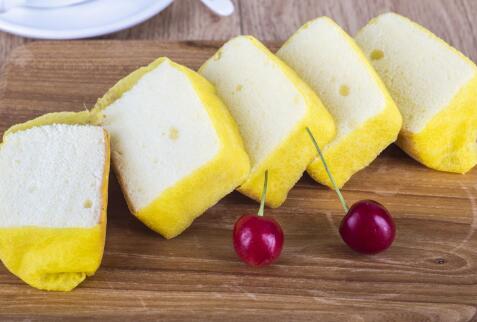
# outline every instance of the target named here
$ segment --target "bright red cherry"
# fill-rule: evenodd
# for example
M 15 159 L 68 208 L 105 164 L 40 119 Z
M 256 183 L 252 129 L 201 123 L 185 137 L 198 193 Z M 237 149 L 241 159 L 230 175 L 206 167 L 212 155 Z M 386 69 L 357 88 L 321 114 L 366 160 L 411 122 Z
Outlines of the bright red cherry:
M 390 214 L 384 206 L 377 202 L 372 200 L 362 200 L 353 204 L 344 218 L 341 223 L 339 231 L 343 240 L 349 247 L 358 252 L 366 254 L 374 254 L 385 250 L 390 247 L 394 240 L 396 231 L 394 222 Z
M 284 235 L 280 225 L 272 218 L 265 218 L 254 214 L 241 216 L 234 226 L 233 237 L 234 247 L 237 254 L 243 261 L 253 266 L 261 266 L 268 265 L 280 256 L 283 247 Z
M 343 240 L 349 247 L 358 252 L 368 254 L 374 254 L 385 250 L 390 247 L 395 237 L 396 228 L 393 220 L 390 214 L 386 208 L 378 202 L 370 200 L 364 200 L 356 202 L 349 210 L 342 194 L 337 186 L 324 158 L 323 154 L 310 129 L 306 128 L 315 147 L 332 184 L 346 213 L 341 223 L 339 231 Z
M 279 223 L 272 218 L 267 218 L 263 217 L 268 178 L 268 171 L 265 171 L 265 177 L 264 186 L 262 194 L 260 209 L 257 215 L 251 214 L 241 216 L 235 224 L 233 232 L 233 243 L 236 253 L 243 261 L 252 266 L 264 266 L 270 264 L 280 256 L 283 247 L 284 239 L 284 235 Z

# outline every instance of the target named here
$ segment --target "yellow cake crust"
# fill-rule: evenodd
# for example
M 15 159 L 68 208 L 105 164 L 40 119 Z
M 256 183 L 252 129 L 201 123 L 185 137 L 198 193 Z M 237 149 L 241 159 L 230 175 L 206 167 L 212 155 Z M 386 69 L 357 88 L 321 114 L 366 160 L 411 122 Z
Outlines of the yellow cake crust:
M 135 210 L 128 199 L 121 174 L 113 163 L 113 167 L 124 192 L 130 211 L 140 220 L 150 228 L 168 239 L 172 238 L 178 235 L 191 225 L 194 220 L 244 181 L 250 170 L 249 158 L 244 149 L 243 143 L 237 126 L 225 106 L 216 94 L 215 89 L 207 80 L 195 72 L 162 56 L 150 64 L 135 71 L 121 80 L 108 91 L 103 97 L 99 99 L 93 111 L 98 112 L 103 110 L 135 85 L 142 76 L 166 61 L 187 76 L 191 82 L 206 110 L 220 141 L 220 149 L 216 156 L 206 164 L 200 167 L 171 187 L 167 189 L 155 200 L 149 205 L 143 209 Z
M 459 173 L 464 174 L 473 168 L 477 163 L 477 73 L 476 76 L 469 82 L 457 93 L 448 106 L 436 115 L 428 123 L 423 130 L 418 133 L 412 133 L 408 131 L 401 131 L 397 143 L 406 153 L 418 161 L 430 168 L 441 171 Z
M 406 17 L 393 13 L 385 13 L 397 16 L 405 20 L 424 33 L 450 50 L 474 69 L 474 77 L 456 93 L 448 105 L 438 113 L 417 133 L 401 129 L 396 144 L 406 153 L 420 163 L 432 169 L 447 172 L 459 173 L 464 174 L 473 168 L 477 163 L 477 66 L 468 57 L 424 27 Z M 370 20 L 367 25 L 376 24 L 382 15 Z M 358 35 L 363 31 L 359 30 Z
M 323 149 L 323 154 L 337 186 L 341 188 L 355 173 L 369 165 L 388 145 L 393 143 L 396 139 L 401 126 L 401 117 L 392 100 L 387 102 L 387 106 L 381 113 L 365 122 L 362 126 L 342 138 L 337 143 Z M 333 188 L 322 162 L 320 158 L 316 158 L 308 167 L 307 171 L 314 180 L 327 186 Z
M 334 138 L 336 129 L 333 118 L 325 108 L 318 97 L 309 87 L 306 83 L 302 81 L 296 73 L 280 59 L 269 51 L 263 44 L 251 36 L 245 36 L 259 49 L 268 56 L 270 60 L 274 62 L 300 92 L 306 101 L 307 111 L 303 118 L 294 128 L 283 142 L 264 161 L 260 163 L 237 190 L 252 199 L 260 202 L 265 171 L 269 170 L 269 182 L 266 199 L 267 206 L 274 208 L 279 207 L 285 201 L 290 190 L 300 178 L 308 165 L 313 159 L 316 153 L 305 129 L 308 125 L 316 135 L 319 144 L 324 145 Z M 206 61 L 201 69 L 208 63 Z
M 381 113 L 369 119 L 359 127 L 353 131 L 326 146 L 321 145 L 322 149 L 323 155 L 334 178 L 336 185 L 340 188 L 357 172 L 369 165 L 386 147 L 395 142 L 402 125 L 402 117 L 395 103 L 389 93 L 384 84 L 359 47 L 349 35 L 338 26 L 338 30 L 366 68 L 367 71 L 377 85 L 385 99 Z M 329 187 L 333 188 L 332 184 L 327 174 L 320 158 L 316 157 L 310 164 L 307 169 L 308 174 L 316 181 Z M 284 46 L 293 39 L 294 35 L 302 30 L 307 28 L 317 19 L 325 19 L 329 24 L 337 25 L 334 21 L 328 17 L 320 17 L 306 23 L 293 35 L 288 39 Z
M 7 269 L 31 286 L 42 290 L 61 291 L 70 291 L 78 285 L 88 276 L 94 275 L 101 263 L 104 250 L 106 232 L 110 155 L 109 138 L 108 134 L 104 129 L 106 156 L 102 187 L 102 200 L 100 220 L 98 224 L 90 228 L 54 228 L 30 226 L 24 227 L 0 228 L 0 258 Z M 97 121 L 99 116 L 87 111 L 76 113 L 72 112 L 50 113 L 27 122 L 13 126 L 6 132 L 4 138 L 12 133 L 34 127 L 51 124 L 93 124 Z

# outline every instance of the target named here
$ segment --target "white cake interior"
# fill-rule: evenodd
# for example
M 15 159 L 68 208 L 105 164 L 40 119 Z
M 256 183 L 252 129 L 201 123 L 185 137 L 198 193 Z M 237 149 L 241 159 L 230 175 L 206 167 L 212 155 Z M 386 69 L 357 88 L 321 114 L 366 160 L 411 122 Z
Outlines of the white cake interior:
M 306 110 L 305 100 L 294 85 L 279 68 L 278 64 L 270 59 L 263 51 L 253 44 L 251 40 L 245 37 L 236 37 L 225 44 L 223 48 L 200 69 L 200 73 L 215 85 L 219 95 L 225 102 L 238 125 L 247 151 L 251 160 L 252 171 L 274 151 L 289 134 L 296 124 L 305 116 Z
M 102 202 L 102 189 L 106 158 L 106 145 L 104 131 L 101 127 L 80 125 L 46 125 L 10 134 L 0 149 L 0 227 L 32 226 L 49 227 L 90 227 L 98 224 L 101 212 Z
M 372 77 L 359 55 L 349 42 L 342 30 L 328 18 L 319 18 L 309 23 L 292 36 L 276 54 L 281 58 L 291 67 L 310 85 L 319 96 L 325 106 L 335 119 L 337 127 L 337 134 L 334 142 L 338 142 L 339 138 L 348 134 L 372 117 L 380 113 L 385 107 L 385 99 L 376 82 Z
M 433 116 L 447 106 L 460 89 L 465 84 L 474 76 L 475 72 L 471 65 L 467 62 L 455 51 L 423 28 L 403 17 L 392 13 L 388 13 L 380 16 L 367 25 L 358 33 L 355 39 L 369 58 L 389 89 L 403 116 L 403 128 L 414 133 L 420 132 Z
M 219 138 L 203 105 L 189 78 L 166 60 L 156 68 L 146 74 L 127 92 L 104 110 L 105 118 L 103 125 L 111 133 L 112 159 L 120 173 L 122 183 L 126 188 L 128 197 L 135 210 L 139 211 L 157 199 L 164 190 L 175 185 L 179 181 L 215 157 L 219 150 Z

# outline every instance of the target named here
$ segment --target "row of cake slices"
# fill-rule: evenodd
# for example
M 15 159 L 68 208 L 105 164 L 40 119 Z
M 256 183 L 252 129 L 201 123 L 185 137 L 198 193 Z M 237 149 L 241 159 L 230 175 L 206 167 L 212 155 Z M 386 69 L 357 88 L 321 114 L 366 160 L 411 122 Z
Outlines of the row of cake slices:
M 305 24 L 274 54 L 252 36 L 239 36 L 226 42 L 196 73 L 165 58 L 161 58 L 123 79 L 99 100 L 94 110 L 104 115 L 103 125 L 112 136 L 112 160 L 132 212 L 147 225 L 168 239 L 178 235 L 200 214 L 234 189 L 255 200 L 260 201 L 264 173 L 267 169 L 270 175 L 266 201 L 269 207 L 279 207 L 286 199 L 288 193 L 306 170 L 316 181 L 331 187 L 327 174 L 305 129 L 309 128 L 315 136 L 338 186 L 343 186 L 351 176 L 371 163 L 388 145 L 396 141 L 410 155 L 427 166 L 439 170 L 464 173 L 477 163 L 477 68 L 471 61 L 424 28 L 397 14 L 389 13 L 373 19 L 353 39 L 329 18 L 319 18 Z
M 332 186 L 305 129 L 310 129 L 320 145 L 338 186 L 343 186 L 352 175 L 367 166 L 390 144 L 396 141 L 401 148 L 424 165 L 438 170 L 465 173 L 477 163 L 477 69 L 471 61 L 425 29 L 401 16 L 389 12 L 374 19 L 353 39 L 329 18 L 319 18 L 304 25 L 274 54 L 252 36 L 239 36 L 229 41 L 199 69 L 198 73 L 163 57 L 123 78 L 99 100 L 92 111 L 49 114 L 12 128 L 5 134 L 0 156 L 0 198 L 2 209 L 0 213 L 0 253 L 7 268 L 35 288 L 69 291 L 99 267 L 104 247 L 110 143 L 113 165 L 131 212 L 149 227 L 167 238 L 178 236 L 200 215 L 234 189 L 255 200 L 260 200 L 264 171 L 269 171 L 269 187 L 266 198 L 268 206 L 279 207 L 305 170 L 319 183 Z

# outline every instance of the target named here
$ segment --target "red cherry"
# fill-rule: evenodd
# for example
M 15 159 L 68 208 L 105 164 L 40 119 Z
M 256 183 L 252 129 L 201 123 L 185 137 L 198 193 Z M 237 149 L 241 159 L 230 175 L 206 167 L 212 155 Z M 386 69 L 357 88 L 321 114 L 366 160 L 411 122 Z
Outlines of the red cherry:
M 279 224 L 272 218 L 267 218 L 256 215 L 242 215 L 235 224 L 233 234 L 233 242 L 236 253 L 243 261 L 252 266 L 261 266 L 268 265 L 280 256 L 283 247 L 284 239 L 284 234 Z
M 371 200 L 364 200 L 354 203 L 342 220 L 339 231 L 341 236 L 344 241 L 349 247 L 358 252 L 366 254 L 373 254 L 381 252 L 390 247 L 394 240 L 396 231 L 394 222 L 390 214 L 386 208 L 378 202 Z
M 315 147 L 330 180 L 346 213 L 341 223 L 339 231 L 342 238 L 348 246 L 358 252 L 368 254 L 374 254 L 385 250 L 390 247 L 395 237 L 395 224 L 390 214 L 385 207 L 376 201 L 368 200 L 357 201 L 349 210 L 342 194 L 336 184 L 321 150 L 310 129 L 307 127 L 306 129 Z
M 268 177 L 268 170 L 265 171 L 264 184 L 262 192 L 260 207 L 257 215 L 254 214 L 244 215 L 239 218 L 235 224 L 233 234 L 233 242 L 236 253 L 242 260 L 252 266 L 261 266 L 268 265 L 280 256 L 283 247 L 284 239 L 284 234 L 279 224 L 274 219 L 263 217 L 264 213 L 266 195 L 267 191 Z

